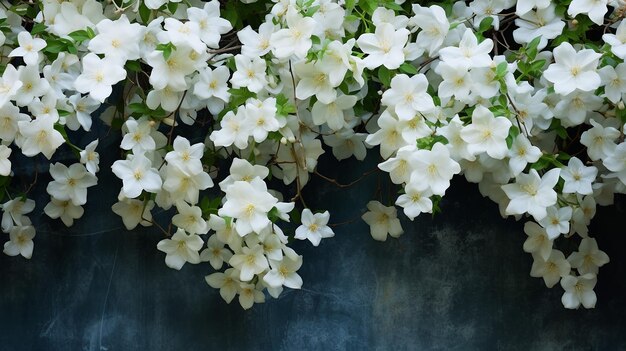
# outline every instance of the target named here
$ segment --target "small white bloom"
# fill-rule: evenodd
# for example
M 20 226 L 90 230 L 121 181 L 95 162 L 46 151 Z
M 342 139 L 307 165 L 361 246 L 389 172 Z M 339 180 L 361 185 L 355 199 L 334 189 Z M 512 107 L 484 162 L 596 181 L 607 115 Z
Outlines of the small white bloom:
M 301 218 L 302 224 L 296 229 L 295 234 L 296 239 L 304 240 L 308 239 L 314 246 L 318 246 L 322 238 L 334 237 L 334 233 L 331 228 L 327 226 L 329 219 L 329 212 L 327 211 L 320 213 L 313 214 L 307 207 L 302 212 Z
M 561 278 L 569 275 L 571 268 L 569 263 L 565 258 L 562 252 L 558 250 L 552 250 L 548 259 L 546 260 L 537 254 L 533 254 L 534 261 L 531 270 L 530 275 L 533 277 L 542 277 L 547 287 L 551 288 L 558 283 Z
M 547 172 L 541 177 L 535 169 L 531 169 L 529 173 L 520 173 L 516 178 L 516 183 L 503 185 L 502 188 L 510 200 L 509 204 L 506 209 L 506 215 L 512 215 L 523 214 L 527 212 L 533 216 L 538 222 L 547 215 L 546 208 L 555 204 L 557 199 L 557 195 L 553 188 L 559 180 L 560 169 L 554 168 Z
M 608 255 L 604 252 L 598 249 L 597 241 L 593 238 L 587 237 L 582 239 L 578 249 L 579 251 L 571 253 L 568 259 L 572 267 L 578 270 L 580 275 L 590 273 L 596 275 L 600 267 L 610 262 Z
M 11 229 L 9 233 L 10 237 L 10 241 L 5 243 L 3 252 L 9 256 L 13 256 L 22 255 L 25 259 L 31 259 L 34 247 L 33 239 L 35 235 L 35 228 L 31 225 L 25 225 L 23 226 L 15 226 Z
M 394 206 L 387 207 L 376 201 L 371 201 L 366 205 L 369 211 L 362 215 L 362 219 L 370 226 L 370 233 L 373 239 L 380 241 L 386 241 L 388 233 L 391 236 L 396 238 L 404 233 L 399 220 L 397 217 L 397 212 Z
M 581 276 L 574 276 L 570 275 L 566 276 L 561 279 L 561 285 L 565 292 L 563 295 L 561 300 L 565 308 L 570 309 L 577 309 L 581 304 L 586 308 L 594 308 L 597 301 L 597 297 L 593 289 L 595 286 L 598 278 L 592 274 L 586 274 Z
M 114 174 L 123 181 L 123 186 L 122 191 L 124 195 L 129 198 L 136 198 L 144 191 L 155 193 L 161 189 L 162 184 L 162 180 L 157 170 L 153 168 L 150 160 L 143 155 L 133 155 L 132 158 L 124 160 L 118 160 L 113 163 L 112 168 Z
M 176 233 L 169 239 L 162 239 L 157 245 L 158 250 L 166 253 L 165 263 L 168 267 L 179 270 L 188 262 L 194 264 L 200 263 L 200 259 L 198 251 L 201 249 L 204 243 L 202 239 L 197 235 L 193 234 L 188 235 L 184 230 L 178 229 Z

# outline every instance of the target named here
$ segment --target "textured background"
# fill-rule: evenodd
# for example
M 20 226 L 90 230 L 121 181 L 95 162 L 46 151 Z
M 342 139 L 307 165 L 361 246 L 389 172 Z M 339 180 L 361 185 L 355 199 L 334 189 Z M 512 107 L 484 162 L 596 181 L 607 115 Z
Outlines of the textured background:
M 208 264 L 194 266 L 187 264 L 179 273 L 164 266 L 164 254 L 155 249 L 162 236 L 156 229 L 124 230 L 120 219 L 109 210 L 120 185 L 107 169 L 112 155 L 104 155 L 99 187 L 90 189 L 86 215 L 70 229 L 41 215 L 46 196 L 41 197 L 32 219 L 39 225 L 32 260 L 0 255 L 0 275 L 3 279 L 0 295 L 0 350 L 202 350 L 206 349 L 285 350 L 385 350 L 530 350 L 626 350 L 625 287 L 626 265 L 623 217 L 626 213 L 623 197 L 615 207 L 600 209 L 591 232 L 613 261 L 600 270 L 597 309 L 568 311 L 560 306 L 561 288 L 546 289 L 542 280 L 528 276 L 533 258 L 522 251 L 523 223 L 500 218 L 496 205 L 481 197 L 476 187 L 457 179 L 442 203 L 443 213 L 433 218 L 424 214 L 412 222 L 404 221 L 405 235 L 382 243 L 372 241 L 365 223 L 358 221 L 334 229 L 337 235 L 315 248 L 302 241 L 293 246 L 305 259 L 300 273 L 305 283 L 300 291 L 285 291 L 281 297 L 244 312 L 235 301 L 227 306 L 216 291 L 207 286 L 203 277 L 213 271 Z M 315 178 L 305 195 L 310 205 L 326 203 L 333 216 L 330 222 L 339 222 L 360 216 L 378 181 L 374 174 L 349 190 L 340 190 Z M 375 164 L 341 163 L 341 169 L 322 165 L 322 171 L 331 176 L 341 173 L 340 180 L 349 181 Z M 39 182 L 40 194 L 46 182 Z

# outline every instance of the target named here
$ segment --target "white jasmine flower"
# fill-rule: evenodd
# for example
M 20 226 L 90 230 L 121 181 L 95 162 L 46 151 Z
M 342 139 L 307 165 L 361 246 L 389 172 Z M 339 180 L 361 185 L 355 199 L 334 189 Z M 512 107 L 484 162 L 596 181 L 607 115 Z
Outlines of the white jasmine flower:
M 570 275 L 566 276 L 561 279 L 561 285 L 565 292 L 563 295 L 561 300 L 565 308 L 570 309 L 577 309 L 581 304 L 586 308 L 594 308 L 597 300 L 596 294 L 593 290 L 597 281 L 597 277 L 592 274 L 586 274 L 581 276 L 574 276 Z
M 551 254 L 552 250 L 553 241 L 548 236 L 546 230 L 533 221 L 527 221 L 524 226 L 524 231 L 528 237 L 523 245 L 523 250 L 526 252 L 535 254 L 535 253 L 545 260 L 548 260 Z
M 503 185 L 502 188 L 510 200 L 509 204 L 506 209 L 506 215 L 514 215 L 528 213 L 532 215 L 538 222 L 547 215 L 546 208 L 555 204 L 557 199 L 557 195 L 553 188 L 559 180 L 560 169 L 555 168 L 546 172 L 541 178 L 535 169 L 531 169 L 528 174 L 520 173 L 516 178 L 516 183 Z
M 516 15 L 522 16 L 530 11 L 534 8 L 540 9 L 544 9 L 551 5 L 551 0 L 518 0 L 516 6 Z
M 374 33 L 366 33 L 361 35 L 356 42 L 359 47 L 364 53 L 369 55 L 362 61 L 368 69 L 373 69 L 383 65 L 389 69 L 397 69 L 405 60 L 404 47 L 407 42 L 410 33 L 406 28 L 395 29 L 394 26 L 388 23 L 383 23 L 377 26 Z
M 485 152 L 491 157 L 495 159 L 503 159 L 509 151 L 507 146 L 506 141 L 511 123 L 506 117 L 495 117 L 491 111 L 482 105 L 478 105 L 472 113 L 472 123 L 465 127 L 461 131 L 461 137 L 468 145 L 468 150 L 475 155 Z
M 274 24 L 270 22 L 264 22 L 259 27 L 257 32 L 253 30 L 250 26 L 245 27 L 237 32 L 237 36 L 242 45 L 241 52 L 244 56 L 251 57 L 260 57 L 265 55 L 271 50 L 270 41 L 271 36 L 275 31 L 276 29 Z
M 552 206 L 547 209 L 547 214 L 543 219 L 539 221 L 539 224 L 546 229 L 546 233 L 551 240 L 557 238 L 561 234 L 565 234 L 569 233 L 569 222 L 572 216 L 573 209 L 568 206 L 560 208 Z
M 245 111 L 246 117 L 245 123 L 253 127 L 250 132 L 251 136 L 254 138 L 255 142 L 260 143 L 266 140 L 270 132 L 278 131 L 281 125 L 276 116 L 277 111 L 276 100 L 273 96 L 262 101 L 250 99 L 246 105 Z
M 520 133 L 514 140 L 508 154 L 509 160 L 509 166 L 513 175 L 516 176 L 523 171 L 527 164 L 537 162 L 542 154 L 541 150 L 537 147 L 531 144 L 527 137 Z
M 446 190 L 450 185 L 450 180 L 461 171 L 460 165 L 450 157 L 448 147 L 438 142 L 433 145 L 432 150 L 420 150 L 416 151 L 414 166 L 410 178 L 410 183 L 415 185 L 421 190 L 430 189 L 433 194 L 443 196 Z
M 29 218 L 23 215 L 30 213 L 35 207 L 35 202 L 31 199 L 26 199 L 24 200 L 20 197 L 8 201 L 1 205 L 3 212 L 1 223 L 2 232 L 8 233 L 14 225 L 21 226 L 30 224 Z
M 218 270 L 222 267 L 224 262 L 228 262 L 233 255 L 231 251 L 224 247 L 225 243 L 224 243 L 218 239 L 217 235 L 213 235 L 208 238 L 207 244 L 207 248 L 203 250 L 200 254 L 200 259 L 204 262 L 208 261 L 214 269 Z
M 421 47 L 428 51 L 429 55 L 433 56 L 442 45 L 445 38 L 448 33 L 450 26 L 448 19 L 444 10 L 440 6 L 434 5 L 427 8 L 423 7 L 418 4 L 413 4 L 412 9 L 415 15 L 410 20 L 411 23 L 421 29 L 416 39 L 416 43 Z
M 112 205 L 112 211 L 121 217 L 124 225 L 127 230 L 133 230 L 139 223 L 143 226 L 151 226 L 152 216 L 151 211 L 154 206 L 154 201 L 151 200 L 146 202 L 135 199 L 124 199 Z
M 21 88 L 23 83 L 20 78 L 20 74 L 12 64 L 8 64 L 5 69 L 4 73 L 0 79 L 0 108 L 4 108 L 4 106 L 11 106 L 6 103 L 14 97 Z
M 35 228 L 31 225 L 25 225 L 23 226 L 15 226 L 9 231 L 10 240 L 4 244 L 4 248 L 3 252 L 9 256 L 15 256 L 20 255 L 27 259 L 31 259 L 34 247 L 33 239 L 35 235 Z
M 221 66 L 212 70 L 208 67 L 200 72 L 197 77 L 197 81 L 194 85 L 193 94 L 202 99 L 207 100 L 206 103 L 209 110 L 212 114 L 218 114 L 223 109 L 225 104 L 229 101 L 230 96 L 227 83 L 230 77 L 230 70 L 225 66 Z
M 598 246 L 596 240 L 592 238 L 587 237 L 582 239 L 578 249 L 579 251 L 571 253 L 568 260 L 573 268 L 576 268 L 581 275 L 590 273 L 596 275 L 598 272 L 599 268 L 610 261 L 608 255 L 604 252 L 598 249 Z
M 280 261 L 269 260 L 271 269 L 268 273 L 264 275 L 263 280 L 266 283 L 270 286 L 277 288 L 283 286 L 294 289 L 300 289 L 302 285 L 302 279 L 296 272 L 302 266 L 302 256 L 297 256 L 296 260 L 287 256 Z
M 280 29 L 271 35 L 270 41 L 274 55 L 280 59 L 284 59 L 293 55 L 301 59 L 305 57 L 312 44 L 311 38 L 315 25 L 315 20 L 309 17 L 302 17 L 295 8 L 291 8 L 287 11 L 286 18 L 287 28 Z
M 165 180 L 163 183 L 163 189 L 169 192 L 172 200 L 174 201 L 183 200 L 191 204 L 195 204 L 198 202 L 199 192 L 213 186 L 213 182 L 208 173 L 201 171 L 197 173 L 182 169 L 175 166 L 168 165 L 165 172 Z
M 53 116 L 47 116 L 43 115 L 31 121 L 19 121 L 18 124 L 20 133 L 23 137 L 21 147 L 22 153 L 26 156 L 33 156 L 41 153 L 48 159 L 50 159 L 58 147 L 62 145 L 65 141 L 61 133 L 53 128 L 56 121 Z
M 95 175 L 99 170 L 99 154 L 95 150 L 98 145 L 98 138 L 87 145 L 84 150 L 80 151 L 80 162 L 85 165 L 87 171 Z
M 302 224 L 296 229 L 295 234 L 296 239 L 304 240 L 308 239 L 314 246 L 318 246 L 322 238 L 334 237 L 334 233 L 331 228 L 327 226 L 329 219 L 329 212 L 327 211 L 320 213 L 313 214 L 307 207 L 302 211 L 301 218 Z
M 129 198 L 137 198 L 144 190 L 148 192 L 155 193 L 161 189 L 162 181 L 158 171 L 152 167 L 151 161 L 142 154 L 133 155 L 125 160 L 118 160 L 113 163 L 112 170 L 115 175 L 123 181 L 122 194 Z
M 304 61 L 300 61 L 294 65 L 294 71 L 301 80 L 297 83 L 295 94 L 298 99 L 304 100 L 314 95 L 316 96 L 318 100 L 325 104 L 329 104 L 336 100 L 337 96 L 337 92 L 334 88 L 338 86 L 341 82 L 336 79 L 331 78 L 328 66 L 324 65 L 320 60 L 316 63 L 308 63 Z
M 390 84 L 391 88 L 383 93 L 381 103 L 394 109 L 400 120 L 408 120 L 412 118 L 418 113 L 431 111 L 435 106 L 431 96 L 426 91 L 428 87 L 428 82 L 425 75 L 421 74 L 413 75 L 411 78 L 404 74 L 398 74 L 392 79 Z
M 616 129 L 610 126 L 605 127 L 599 123 L 592 119 L 589 121 L 593 127 L 583 132 L 580 138 L 580 143 L 587 147 L 587 153 L 592 161 L 605 158 L 612 154 L 616 147 L 615 140 L 620 136 L 620 132 Z
M 267 167 L 260 165 L 253 165 L 244 159 L 234 158 L 232 162 L 231 166 L 229 170 L 230 174 L 224 180 L 219 183 L 219 185 L 222 191 L 226 191 L 229 185 L 233 184 L 236 181 L 244 181 L 249 182 L 256 178 L 265 179 L 269 174 L 269 170 Z
M 477 38 L 472 30 L 468 28 L 465 31 L 458 47 L 451 46 L 443 48 L 439 51 L 440 58 L 447 64 L 457 67 L 462 67 L 466 69 L 471 68 L 484 67 L 488 67 L 492 64 L 492 60 L 489 54 L 493 48 L 493 41 L 490 39 L 486 39 L 479 44 Z
M 562 169 L 561 176 L 565 181 L 563 188 L 563 193 L 578 193 L 584 195 L 588 195 L 592 193 L 592 184 L 595 180 L 598 172 L 597 168 L 593 166 L 588 167 L 584 166 L 581 160 L 573 156 L 569 161 L 567 167 Z
M 83 93 L 89 93 L 90 96 L 101 103 L 112 93 L 112 85 L 126 78 L 126 72 L 121 64 L 110 59 L 105 58 L 101 59 L 93 53 L 89 53 L 83 57 L 83 72 L 76 79 L 74 84 L 77 91 Z
M 203 172 L 202 160 L 205 145 L 202 143 L 198 143 L 191 145 L 188 139 L 178 135 L 174 140 L 173 145 L 173 150 L 166 154 L 165 159 L 169 164 L 177 167 L 184 171 L 188 171 L 192 174 Z
M 12 151 L 10 148 L 4 145 L 0 144 L 0 176 L 9 176 L 11 172 L 11 162 L 9 159 L 9 157 Z
M 209 228 L 206 221 L 202 217 L 202 211 L 199 207 L 190 205 L 183 201 L 180 201 L 176 203 L 177 214 L 172 217 L 172 224 L 181 229 L 183 229 L 190 234 L 206 234 Z
M 228 303 L 230 303 L 236 295 L 239 290 L 240 281 L 239 278 L 239 273 L 236 269 L 230 268 L 223 273 L 220 272 L 214 273 L 205 277 L 206 283 L 213 288 L 220 289 L 220 294 L 223 299 Z
M 147 151 L 153 151 L 156 147 L 156 143 L 151 135 L 152 127 L 150 121 L 146 118 L 141 118 L 136 121 L 133 117 L 129 117 L 124 124 L 124 125 L 128 132 L 124 136 L 121 142 L 120 147 L 125 150 L 133 150 L 134 153 L 141 153 Z
M 256 245 L 250 248 L 246 246 L 242 247 L 242 251 L 233 255 L 229 261 L 229 264 L 240 271 L 239 277 L 241 281 L 250 281 L 255 275 L 263 272 L 269 268 L 268 260 L 263 254 L 263 249 L 262 245 Z
M 410 183 L 405 186 L 405 194 L 400 195 L 396 200 L 395 204 L 403 208 L 406 215 L 411 221 L 421 213 L 432 213 L 432 201 L 429 197 L 433 194 L 428 190 L 419 190 L 414 184 Z
M 251 232 L 259 233 L 267 226 L 271 223 L 267 215 L 270 210 L 278 201 L 276 198 L 268 193 L 265 182 L 255 177 L 251 182 L 241 181 L 236 181 L 225 190 L 227 200 L 222 207 L 218 211 L 219 216 L 227 216 L 236 219 L 236 230 L 242 236 Z
M 442 62 L 435 67 L 435 72 L 440 75 L 443 79 L 439 85 L 437 93 L 441 99 L 446 99 L 455 96 L 457 100 L 463 101 L 467 101 L 469 98 L 470 91 L 473 85 L 473 82 L 467 68 L 462 65 L 457 65 L 447 64 L 446 62 Z
M 261 91 L 267 84 L 266 67 L 266 61 L 258 57 L 247 57 L 243 55 L 235 55 L 235 62 L 237 70 L 234 72 L 230 82 L 234 88 L 246 87 L 249 91 L 257 93 Z
M 11 51 L 8 55 L 10 57 L 22 57 L 26 65 L 37 65 L 39 62 L 41 57 L 39 52 L 47 45 L 46 41 L 40 38 L 33 38 L 28 31 L 22 31 L 18 33 L 17 38 L 19 46 Z
M 603 163 L 606 168 L 612 172 L 615 172 L 617 176 L 623 184 L 626 184 L 626 143 L 622 142 L 615 148 L 612 154 L 611 154 L 603 160 Z
M 568 13 L 572 18 L 576 16 L 581 13 L 587 14 L 592 21 L 598 25 L 602 25 L 604 22 L 604 17 L 608 10 L 607 6 L 608 0 L 573 0 L 568 7 Z
M 528 11 L 524 14 L 520 15 L 520 18 L 515 20 L 515 24 L 518 28 L 513 31 L 513 37 L 515 41 L 520 44 L 525 44 L 530 43 L 535 37 L 541 37 L 537 47 L 538 50 L 542 50 L 547 46 L 548 40 L 554 39 L 562 33 L 565 23 L 560 17 L 556 15 L 555 7 L 550 0 L 538 0 L 550 6 L 532 11 Z M 523 1 L 518 1 L 518 8 Z
M 199 25 L 197 22 L 190 21 L 182 22 L 175 18 L 164 18 L 164 27 L 165 31 L 158 33 L 157 37 L 160 42 L 170 42 L 176 46 L 183 45 L 190 46 L 195 52 L 200 53 L 206 51 L 207 45 L 200 40 L 199 34 L 200 30 Z
M 626 93 L 626 64 L 620 62 L 615 68 L 611 66 L 605 66 L 601 68 L 598 72 L 604 85 L 605 95 L 609 100 L 615 104 L 619 103 L 622 98 L 623 94 Z
M 96 27 L 98 34 L 89 41 L 88 48 L 90 52 L 97 54 L 103 54 L 105 57 L 123 64 L 128 60 L 136 60 L 140 58 L 140 50 L 139 43 L 140 39 L 144 34 L 144 29 L 140 24 L 136 23 L 131 24 L 125 14 L 122 14 L 119 19 L 113 21 L 107 18 L 97 23 Z
M 380 128 L 375 133 L 367 135 L 365 142 L 370 146 L 380 145 L 380 153 L 383 158 L 388 158 L 398 149 L 407 144 L 407 143 L 402 137 L 402 124 L 400 124 L 397 118 L 389 112 L 388 108 L 379 116 L 377 123 Z
M 20 66 L 18 70 L 19 75 L 19 79 L 22 83 L 20 88 L 15 92 L 14 99 L 18 106 L 27 106 L 37 97 L 41 97 L 49 91 L 50 85 L 46 79 L 40 77 L 39 66 L 37 65 L 29 65 L 25 66 Z M 7 78 L 11 79 L 13 75 L 9 74 Z M 7 93 L 11 93 L 13 89 L 9 89 Z M 4 85 L 8 83 L 5 79 Z
M 229 32 L 232 28 L 232 26 L 228 20 L 220 17 L 220 1 L 215 0 L 205 3 L 203 8 L 190 7 L 187 9 L 188 21 L 197 23 L 199 30 L 198 34 L 201 40 L 210 48 L 218 48 L 220 39 L 220 35 Z
M 362 219 L 370 226 L 370 232 L 373 239 L 380 241 L 386 241 L 388 233 L 391 236 L 396 238 L 404 233 L 399 220 L 397 217 L 397 212 L 394 206 L 387 207 L 376 201 L 371 201 L 366 205 L 369 211 L 362 215 Z
M 183 229 L 178 229 L 171 239 L 162 239 L 157 245 L 158 250 L 166 253 L 165 263 L 168 267 L 179 270 L 188 262 L 194 264 L 200 263 L 200 259 L 198 251 L 202 248 L 204 242 L 198 235 L 185 233 Z
M 626 59 L 626 21 L 621 20 L 616 30 L 616 34 L 609 33 L 603 34 L 602 38 L 605 42 L 611 46 L 611 52 L 621 59 Z
M 340 95 L 333 101 L 328 104 L 326 104 L 319 100 L 315 102 L 311 111 L 312 118 L 314 125 L 320 125 L 327 123 L 328 127 L 335 131 L 342 129 L 346 124 L 346 116 L 351 113 L 358 99 L 356 96 L 350 95 L 344 95 Z
M 75 163 L 68 167 L 58 162 L 50 165 L 50 174 L 54 180 L 49 183 L 46 190 L 52 197 L 62 201 L 69 200 L 75 205 L 84 205 L 87 200 L 87 188 L 97 184 L 97 177 L 86 170 L 85 166 L 79 163 Z
M 601 54 L 597 53 L 591 49 L 583 49 L 577 52 L 570 43 L 564 42 L 553 50 L 555 63 L 551 64 L 544 73 L 544 77 L 549 81 L 554 83 L 555 92 L 562 95 L 566 95 L 577 89 L 584 91 L 593 91 L 601 85 L 601 80 L 599 75 L 596 71 Z
M 86 131 L 90 130 L 92 123 L 91 114 L 97 110 L 101 105 L 99 102 L 88 95 L 83 97 L 79 94 L 73 94 L 68 100 L 69 104 L 73 107 L 74 113 L 65 117 L 65 123 L 68 128 L 72 130 L 77 130 L 80 126 Z
M 236 114 L 229 110 L 222 118 L 220 122 L 220 130 L 213 130 L 209 138 L 217 146 L 223 146 L 227 147 L 233 145 L 240 149 L 245 149 L 248 145 L 248 139 L 250 135 L 251 127 L 249 124 L 245 123 L 246 117 L 244 108 L 239 108 Z
M 77 205 L 68 200 L 60 200 L 52 197 L 50 202 L 44 207 L 44 213 L 53 219 L 60 218 L 64 224 L 68 227 L 73 226 L 74 220 L 80 218 L 84 214 L 84 210 L 81 205 Z
M 187 45 L 177 45 L 175 50 L 172 51 L 167 60 L 165 58 L 162 51 L 155 50 L 148 54 L 145 59 L 152 68 L 149 80 L 154 89 L 161 90 L 168 86 L 174 91 L 183 91 L 188 89 L 188 83 L 185 77 L 196 71 L 196 64 L 192 58 L 192 48 Z
M 534 261 L 531 270 L 530 275 L 533 277 L 542 277 L 547 287 L 551 288 L 559 282 L 561 278 L 569 275 L 571 268 L 569 263 L 565 258 L 562 252 L 558 250 L 551 250 L 550 255 L 546 261 L 539 254 L 533 254 Z
M 408 182 L 410 179 L 411 174 L 414 169 L 414 165 L 417 161 L 418 154 L 416 145 L 407 145 L 402 147 L 396 152 L 396 156 L 388 159 L 382 163 L 378 164 L 378 168 L 389 173 L 391 180 L 394 184 L 400 184 Z
M 256 289 L 255 285 L 249 283 L 245 283 L 241 282 L 239 290 L 239 302 L 243 309 L 247 309 L 251 308 L 254 303 L 261 303 L 265 302 L 265 296 L 262 291 Z

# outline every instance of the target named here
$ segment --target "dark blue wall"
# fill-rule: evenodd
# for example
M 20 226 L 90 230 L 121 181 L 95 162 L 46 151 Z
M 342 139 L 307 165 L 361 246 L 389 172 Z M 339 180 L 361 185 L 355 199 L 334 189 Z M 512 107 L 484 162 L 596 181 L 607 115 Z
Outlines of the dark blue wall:
M 187 265 L 179 272 L 165 267 L 163 254 L 155 248 L 163 234 L 154 229 L 126 231 L 118 217 L 109 210 L 120 184 L 106 169 L 111 160 L 105 156 L 99 187 L 90 189 L 86 216 L 69 229 L 41 214 L 46 196 L 41 196 L 33 218 L 39 224 L 32 260 L 0 255 L 0 331 L 0 350 L 197 350 L 218 349 L 247 350 L 427 350 L 432 349 L 455 350 L 626 350 L 625 290 L 626 264 L 623 219 L 626 211 L 622 197 L 616 207 L 599 210 L 592 229 L 601 248 L 611 256 L 611 263 L 601 269 L 597 286 L 598 302 L 596 310 L 564 310 L 560 302 L 562 288 L 546 289 L 543 280 L 529 277 L 532 257 L 522 251 L 523 223 L 500 218 L 496 205 L 481 197 L 475 187 L 457 179 L 442 203 L 443 213 L 433 218 L 424 214 L 412 222 L 404 221 L 405 235 L 381 244 L 372 240 L 362 220 L 335 229 L 337 235 L 315 248 L 304 242 L 294 243 L 294 248 L 305 257 L 300 273 L 304 280 L 303 290 L 286 292 L 277 300 L 271 299 L 244 312 L 235 301 L 229 306 L 203 280 L 212 270 L 209 265 Z M 376 184 L 375 174 L 348 190 L 340 190 L 315 178 L 305 195 L 309 203 L 328 206 L 334 223 L 360 216 Z M 372 166 L 348 161 L 340 170 L 321 165 L 324 172 L 347 180 Z

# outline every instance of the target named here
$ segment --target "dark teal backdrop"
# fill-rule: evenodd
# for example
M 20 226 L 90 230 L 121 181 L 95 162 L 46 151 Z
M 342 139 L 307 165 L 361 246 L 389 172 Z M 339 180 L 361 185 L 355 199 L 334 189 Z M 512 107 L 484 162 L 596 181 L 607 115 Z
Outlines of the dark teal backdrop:
M 296 242 L 292 246 L 304 256 L 302 290 L 286 290 L 278 300 L 271 299 L 244 312 L 235 301 L 229 306 L 203 280 L 212 270 L 209 265 L 185 265 L 181 272 L 165 267 L 164 254 L 155 248 L 163 234 L 152 228 L 126 231 L 120 219 L 110 211 L 121 183 L 108 170 L 116 152 L 103 152 L 99 186 L 90 189 L 86 215 L 69 230 L 41 213 L 46 201 L 44 180 L 37 187 L 38 206 L 31 218 L 38 224 L 33 259 L 0 255 L 0 350 L 418 350 L 626 350 L 626 279 L 625 235 L 623 227 L 624 198 L 618 198 L 617 206 L 600 209 L 591 230 L 612 261 L 600 270 L 597 288 L 598 301 L 596 310 L 564 310 L 560 303 L 562 288 L 547 289 L 542 280 L 528 276 L 533 258 L 522 251 L 523 223 L 500 218 L 496 205 L 481 197 L 476 187 L 457 177 L 441 205 L 444 213 L 433 218 L 424 214 L 412 222 L 404 221 L 404 236 L 381 243 L 371 239 L 366 224 L 360 220 L 335 229 L 336 237 L 324 240 L 317 249 L 306 242 Z M 361 216 L 378 180 L 373 175 L 349 189 L 339 189 L 315 177 L 304 194 L 310 204 L 329 208 L 334 223 Z M 349 161 L 334 167 L 323 161 L 319 168 L 326 174 L 347 182 L 376 164 L 373 159 L 367 164 Z M 30 164 L 17 164 L 16 172 L 28 183 Z M 108 138 L 101 142 L 104 151 L 118 140 Z

